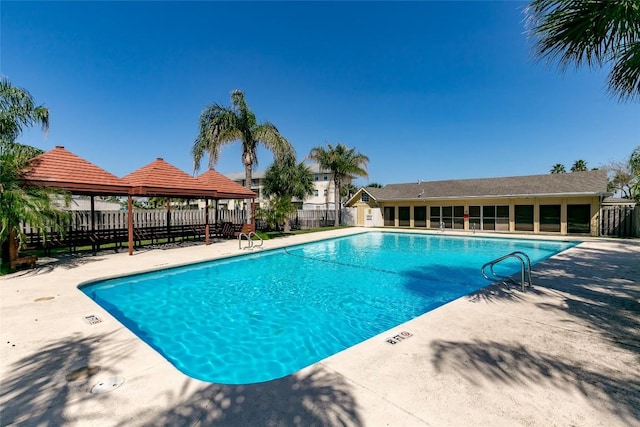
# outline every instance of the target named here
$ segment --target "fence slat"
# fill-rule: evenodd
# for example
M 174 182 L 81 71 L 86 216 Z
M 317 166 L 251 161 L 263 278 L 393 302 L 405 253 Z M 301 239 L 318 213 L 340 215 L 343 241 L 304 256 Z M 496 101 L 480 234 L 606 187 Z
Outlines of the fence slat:
M 602 206 L 600 220 L 600 236 L 629 237 L 639 237 L 638 223 L 638 206 Z

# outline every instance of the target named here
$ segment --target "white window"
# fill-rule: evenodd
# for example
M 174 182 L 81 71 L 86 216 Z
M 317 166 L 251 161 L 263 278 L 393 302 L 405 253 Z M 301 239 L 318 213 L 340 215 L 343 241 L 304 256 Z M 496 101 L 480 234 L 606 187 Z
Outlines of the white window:
M 322 195 L 327 196 L 327 189 L 324 189 L 324 194 Z
M 363 202 L 369 202 L 369 194 L 364 192 L 362 192 L 361 195 L 360 200 Z
M 328 174 L 326 173 L 324 173 L 323 178 L 324 181 L 327 181 L 328 179 Z
M 316 188 L 315 193 L 316 198 L 319 194 L 319 192 Z

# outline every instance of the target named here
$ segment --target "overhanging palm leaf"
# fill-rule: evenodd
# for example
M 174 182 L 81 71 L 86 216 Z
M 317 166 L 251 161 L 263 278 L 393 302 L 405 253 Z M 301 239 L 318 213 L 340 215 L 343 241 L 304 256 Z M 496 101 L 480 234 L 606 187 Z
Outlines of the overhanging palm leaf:
M 590 67 L 612 63 L 608 81 L 609 91 L 624 101 L 640 96 L 640 3 L 636 0 L 533 0 L 526 9 L 529 32 L 536 40 L 536 56 L 547 59 L 557 59 L 561 68 L 565 69 L 571 65 L 579 66 L 586 65 Z

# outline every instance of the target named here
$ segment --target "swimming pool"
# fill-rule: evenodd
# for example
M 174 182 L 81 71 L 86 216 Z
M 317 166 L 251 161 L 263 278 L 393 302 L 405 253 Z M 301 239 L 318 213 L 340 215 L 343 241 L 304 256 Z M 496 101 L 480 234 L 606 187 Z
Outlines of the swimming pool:
M 266 381 L 287 375 L 394 327 L 489 284 L 480 274 L 481 264 L 518 249 L 527 253 L 534 264 L 576 244 L 569 242 L 427 235 L 403 233 L 368 232 L 360 234 L 281 249 L 82 285 L 81 290 L 188 376 L 206 381 L 224 384 L 246 384 Z M 519 263 L 505 264 L 501 273 L 519 273 Z

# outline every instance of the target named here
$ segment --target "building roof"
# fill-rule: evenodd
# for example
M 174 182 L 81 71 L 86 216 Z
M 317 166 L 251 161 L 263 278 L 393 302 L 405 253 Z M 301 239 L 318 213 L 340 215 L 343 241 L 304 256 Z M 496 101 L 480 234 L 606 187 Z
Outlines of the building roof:
M 306 163 L 306 165 L 312 173 L 330 173 L 330 171 L 322 169 L 318 163 L 312 162 L 314 163 Z
M 580 195 L 611 195 L 607 190 L 607 174 L 605 170 L 590 171 L 554 174 L 492 178 L 434 181 L 422 181 L 400 184 L 389 184 L 382 188 L 374 188 L 368 187 L 363 189 L 376 201 L 409 200 L 470 198 L 503 197 L 510 197 Z M 359 195 L 359 191 L 349 202 Z
M 217 198 L 231 199 L 234 198 L 256 198 L 257 194 L 225 176 L 221 174 L 213 169 L 211 169 L 198 176 L 196 179 L 208 187 L 217 190 Z
M 24 179 L 26 184 L 56 187 L 77 194 L 93 195 L 97 194 L 120 195 L 128 194 L 129 186 L 119 178 L 94 164 L 70 152 L 60 145 L 32 159 L 30 166 L 25 172 Z
M 156 160 L 123 177 L 122 180 L 132 187 L 132 195 L 157 196 L 168 196 L 201 198 L 216 198 L 216 193 L 215 189 L 210 188 L 187 173 L 168 163 L 161 158 L 157 158 Z
M 246 176 L 244 172 L 234 172 L 224 175 L 228 178 L 236 182 L 240 182 L 244 180 Z M 253 171 L 252 174 L 252 179 L 263 179 L 265 176 L 265 171 Z
M 603 199 L 602 203 L 605 205 L 624 205 L 635 206 L 636 202 L 633 200 L 616 197 L 607 197 Z

